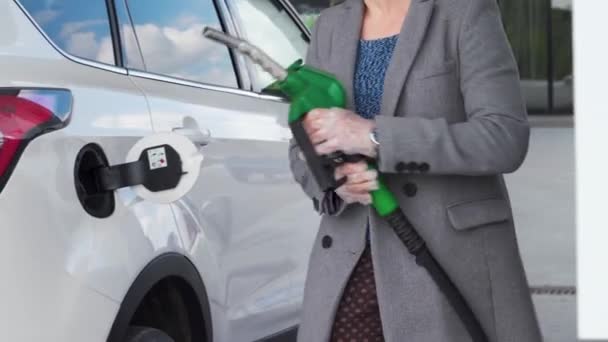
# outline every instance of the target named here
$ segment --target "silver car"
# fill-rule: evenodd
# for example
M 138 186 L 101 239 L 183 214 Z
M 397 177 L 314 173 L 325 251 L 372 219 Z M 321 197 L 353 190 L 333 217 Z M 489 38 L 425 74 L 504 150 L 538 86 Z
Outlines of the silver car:
M 290 133 L 286 120 L 288 105 L 282 97 L 262 91 L 272 80 L 250 62 L 200 35 L 206 25 L 252 40 L 285 66 L 304 56 L 310 35 L 290 5 L 281 0 L 0 0 L 0 226 L 0 267 L 4 272 L 0 286 L 3 299 L 0 309 L 2 340 L 23 342 L 168 341 L 274 341 L 295 339 L 307 263 L 319 218 L 290 173 L 287 156 Z M 112 192 L 100 188 L 95 170 L 125 163 L 130 150 L 145 137 L 161 137 L 168 132 L 189 138 L 203 157 L 198 177 L 187 194 L 174 201 L 151 200 L 129 186 Z

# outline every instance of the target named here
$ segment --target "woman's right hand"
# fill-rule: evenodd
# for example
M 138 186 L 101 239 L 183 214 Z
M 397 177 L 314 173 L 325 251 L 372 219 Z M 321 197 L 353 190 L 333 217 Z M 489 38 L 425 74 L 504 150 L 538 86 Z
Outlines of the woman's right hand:
M 342 179 L 343 177 L 347 177 L 346 183 L 334 191 L 347 203 L 360 203 L 364 205 L 368 205 L 372 203 L 372 199 L 370 192 L 378 189 L 378 172 L 375 170 L 369 170 L 366 162 L 360 162 L 356 163 L 347 163 L 336 168 L 335 173 L 336 180 Z

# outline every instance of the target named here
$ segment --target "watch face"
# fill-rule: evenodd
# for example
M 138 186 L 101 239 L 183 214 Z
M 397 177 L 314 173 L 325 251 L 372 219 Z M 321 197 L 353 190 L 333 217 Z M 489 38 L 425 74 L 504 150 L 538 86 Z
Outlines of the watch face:
M 379 145 L 378 134 L 377 136 L 377 131 L 374 129 L 371 133 L 371 138 L 372 142 L 376 144 L 377 145 Z

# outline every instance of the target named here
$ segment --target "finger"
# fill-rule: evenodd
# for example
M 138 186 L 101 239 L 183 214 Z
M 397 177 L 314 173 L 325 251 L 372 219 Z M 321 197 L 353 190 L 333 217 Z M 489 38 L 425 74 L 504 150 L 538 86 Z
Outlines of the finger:
M 372 195 L 368 194 L 367 195 L 361 196 L 359 200 L 359 202 L 365 205 L 371 205 L 373 201 Z
M 317 153 L 317 154 L 324 155 L 330 154 L 332 153 L 340 150 L 338 140 L 335 138 L 334 138 L 327 140 L 317 145 L 316 145 L 315 149 Z
M 370 181 L 362 183 L 354 184 L 345 184 L 345 191 L 351 193 L 357 194 L 359 195 L 369 193 L 369 192 L 377 190 L 379 187 L 378 182 L 374 180 L 375 181 Z
M 344 177 L 345 175 L 344 171 L 342 166 L 338 166 L 340 167 L 335 168 L 334 172 L 334 176 L 336 180 L 338 180 Z
M 326 117 L 326 110 L 322 109 L 315 109 L 311 111 L 304 117 L 303 121 L 306 122 L 310 123 L 320 119 L 322 119 Z
M 348 165 L 350 165 L 350 163 L 346 163 L 341 165 L 340 165 L 335 169 L 338 174 L 342 175 L 342 176 L 347 174 L 348 172 Z
M 322 129 L 318 130 L 317 130 L 311 134 L 309 134 L 309 138 L 310 138 L 312 144 L 315 145 L 319 144 L 327 140 L 328 136 L 327 131 Z
M 378 175 L 376 170 L 370 170 L 362 172 L 349 174 L 348 175 L 348 180 L 347 184 L 358 184 L 367 182 L 374 181 L 376 180 Z
M 363 163 L 346 163 L 336 167 L 335 172 L 336 177 L 339 178 L 346 176 L 354 175 L 354 174 L 366 172 L 368 169 L 367 164 Z
M 341 187 L 336 190 L 336 192 L 347 204 L 359 202 L 358 203 L 366 204 L 366 205 L 371 203 L 372 201 L 372 196 L 368 193 L 359 194 L 357 193 L 353 193 L 348 191 L 343 187 Z
M 308 112 L 307 117 L 314 118 L 314 117 L 318 117 L 323 114 L 323 112 L 326 110 L 322 108 L 315 108 Z
M 348 193 L 340 196 L 347 204 L 356 203 L 361 203 L 366 205 L 371 203 L 371 196 L 367 194 L 360 195 L 354 194 L 348 194 Z
M 318 108 L 311 110 L 306 116 L 307 119 L 311 119 L 312 120 L 328 116 L 330 114 L 330 110 L 321 108 Z
M 310 135 L 316 131 L 323 127 L 321 122 L 318 120 L 305 120 L 303 126 L 304 126 L 304 130 Z
M 336 194 L 341 198 L 347 203 L 350 204 L 350 203 L 354 203 L 355 199 L 355 195 L 349 193 L 345 191 L 343 186 L 335 190 Z
M 345 196 L 341 196 L 345 203 L 350 204 L 357 202 L 357 199 L 353 196 L 347 195 L 343 195 Z
M 344 171 L 346 175 L 347 175 L 364 172 L 368 170 L 368 167 L 367 163 L 363 162 L 360 162 L 356 163 L 349 163 L 344 165 L 345 167 Z
M 368 205 L 372 203 L 372 199 L 371 195 L 367 194 L 363 194 L 365 195 L 358 195 L 352 196 L 351 200 L 354 201 L 351 203 L 360 203 L 364 205 Z
M 337 107 L 333 107 L 331 108 L 326 110 L 325 115 L 328 117 L 334 117 L 343 116 L 350 112 L 341 108 Z

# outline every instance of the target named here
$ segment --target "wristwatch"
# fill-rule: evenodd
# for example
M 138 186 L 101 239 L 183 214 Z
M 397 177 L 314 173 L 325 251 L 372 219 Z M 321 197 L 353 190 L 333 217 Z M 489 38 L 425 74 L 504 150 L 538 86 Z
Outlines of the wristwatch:
M 378 138 L 377 130 L 375 127 L 370 133 L 369 137 L 370 139 L 374 144 L 377 149 L 379 145 L 380 144 Z

